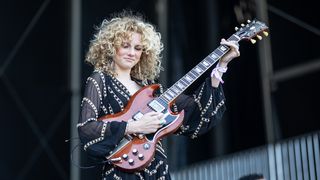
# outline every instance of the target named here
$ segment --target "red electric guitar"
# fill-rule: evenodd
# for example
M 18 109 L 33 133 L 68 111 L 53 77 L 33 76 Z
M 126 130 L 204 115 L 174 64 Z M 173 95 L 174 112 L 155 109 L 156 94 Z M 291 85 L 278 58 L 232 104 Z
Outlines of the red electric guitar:
M 171 112 L 170 108 L 175 99 L 198 78 L 205 72 L 226 53 L 229 51 L 229 47 L 225 45 L 221 45 L 216 49 L 167 90 L 164 93 L 157 97 L 153 96 L 155 91 L 161 87 L 157 84 L 144 87 L 134 94 L 123 111 L 113 115 L 107 115 L 98 119 L 106 122 L 117 121 L 126 121 L 133 120 L 137 121 L 146 113 L 151 111 L 162 112 L 164 115 L 165 124 L 159 129 L 155 133 L 143 135 L 142 134 L 136 135 L 126 135 L 117 146 L 107 157 L 110 163 L 116 167 L 124 171 L 131 172 L 142 170 L 151 162 L 154 156 L 156 148 L 156 144 L 160 139 L 173 133 L 182 125 L 184 115 L 184 111 L 177 113 Z M 227 39 L 238 42 L 242 40 L 251 40 L 252 43 L 256 43 L 253 37 L 262 38 L 259 34 L 269 35 L 267 34 L 268 27 L 263 23 L 254 19 L 252 22 L 248 21 L 248 24 L 241 24 L 241 28 L 237 29 L 235 33 Z

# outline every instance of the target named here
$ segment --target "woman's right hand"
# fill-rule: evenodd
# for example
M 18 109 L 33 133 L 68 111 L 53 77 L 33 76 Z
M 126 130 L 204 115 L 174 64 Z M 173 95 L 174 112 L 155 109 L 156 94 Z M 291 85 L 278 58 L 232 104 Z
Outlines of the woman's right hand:
M 161 126 L 162 128 L 163 122 L 165 120 L 162 120 L 163 116 L 163 113 L 155 112 L 152 111 L 145 114 L 138 120 L 136 121 L 128 121 L 127 127 L 126 130 L 126 134 L 140 133 L 144 134 L 148 134 L 156 132 Z

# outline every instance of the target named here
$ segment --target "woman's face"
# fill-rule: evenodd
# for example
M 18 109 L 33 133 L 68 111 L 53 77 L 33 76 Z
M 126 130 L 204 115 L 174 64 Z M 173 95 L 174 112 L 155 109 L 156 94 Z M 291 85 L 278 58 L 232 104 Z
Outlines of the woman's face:
M 122 43 L 122 44 L 116 51 L 115 58 L 114 56 L 115 68 L 116 72 L 123 71 L 131 70 L 139 61 L 143 50 L 143 47 L 141 41 L 141 34 L 137 33 L 132 33 L 132 37 L 130 42 L 129 40 Z

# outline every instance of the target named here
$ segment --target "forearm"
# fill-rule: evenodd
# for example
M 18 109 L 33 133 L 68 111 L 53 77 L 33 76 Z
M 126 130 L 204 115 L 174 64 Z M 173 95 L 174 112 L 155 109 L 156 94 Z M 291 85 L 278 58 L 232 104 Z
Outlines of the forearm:
M 211 83 L 212 87 L 218 88 L 217 87 L 219 86 L 220 82 L 220 80 L 214 76 L 212 76 L 211 79 Z M 222 60 L 220 60 L 217 65 L 219 67 L 221 67 L 226 68 L 228 64 L 228 63 Z M 222 77 L 223 75 L 224 74 L 218 71 L 219 74 L 222 79 Z

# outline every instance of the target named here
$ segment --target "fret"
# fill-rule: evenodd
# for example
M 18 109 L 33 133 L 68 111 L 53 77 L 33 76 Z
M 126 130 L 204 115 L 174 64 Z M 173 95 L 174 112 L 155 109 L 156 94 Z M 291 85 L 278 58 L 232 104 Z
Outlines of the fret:
M 210 65 L 210 66 L 216 62 L 216 61 L 208 56 L 204 59 L 211 64 Z
M 221 45 L 219 48 L 221 51 L 225 53 L 226 52 L 230 49 L 229 47 L 225 45 Z
M 167 92 L 171 97 L 175 97 L 177 95 L 174 93 L 175 92 L 171 90 L 171 88 L 167 90 Z
M 166 103 L 169 103 L 170 101 L 170 99 L 167 99 L 164 95 L 163 93 L 160 97 L 159 95 L 159 99 Z
M 192 82 L 192 77 L 191 79 L 190 75 L 186 74 L 188 75 L 185 75 L 184 79 L 185 77 L 185 80 L 187 80 L 189 84 Z
M 203 62 L 199 63 L 197 66 L 203 71 L 206 71 L 208 69 L 201 63 Z
M 158 99 L 157 97 L 157 101 L 162 105 L 166 107 L 168 104 L 170 102 L 162 98 L 162 97 L 161 95 Z
M 210 57 L 214 60 L 219 59 L 217 58 L 221 58 L 214 52 L 210 54 L 209 57 Z
M 239 41 L 240 39 L 238 36 L 234 35 L 233 35 L 227 39 L 229 40 L 227 41 Z
M 180 90 L 175 86 L 173 86 L 169 89 L 173 89 L 171 90 L 177 94 L 178 94 L 182 91 Z
M 169 94 L 165 92 L 163 95 L 169 102 L 172 98 Z
M 203 72 L 203 69 L 198 65 L 194 68 L 197 73 L 200 74 Z
M 222 52 L 224 51 L 222 51 L 218 48 L 214 50 L 214 53 L 221 57 L 224 53 Z
M 203 66 L 204 65 L 206 68 L 207 69 L 210 65 L 211 64 L 207 62 L 206 59 L 201 62 Z
M 190 70 L 187 75 L 188 75 L 192 78 L 190 79 L 196 79 L 197 77 L 197 75 L 191 70 Z
M 179 81 L 176 83 L 176 85 L 177 87 L 182 90 L 186 87 L 184 84 Z
M 190 71 L 192 75 L 194 75 L 196 79 L 200 74 L 195 68 Z
M 180 79 L 180 82 L 186 87 L 189 85 L 188 81 L 184 79 L 184 77 Z

